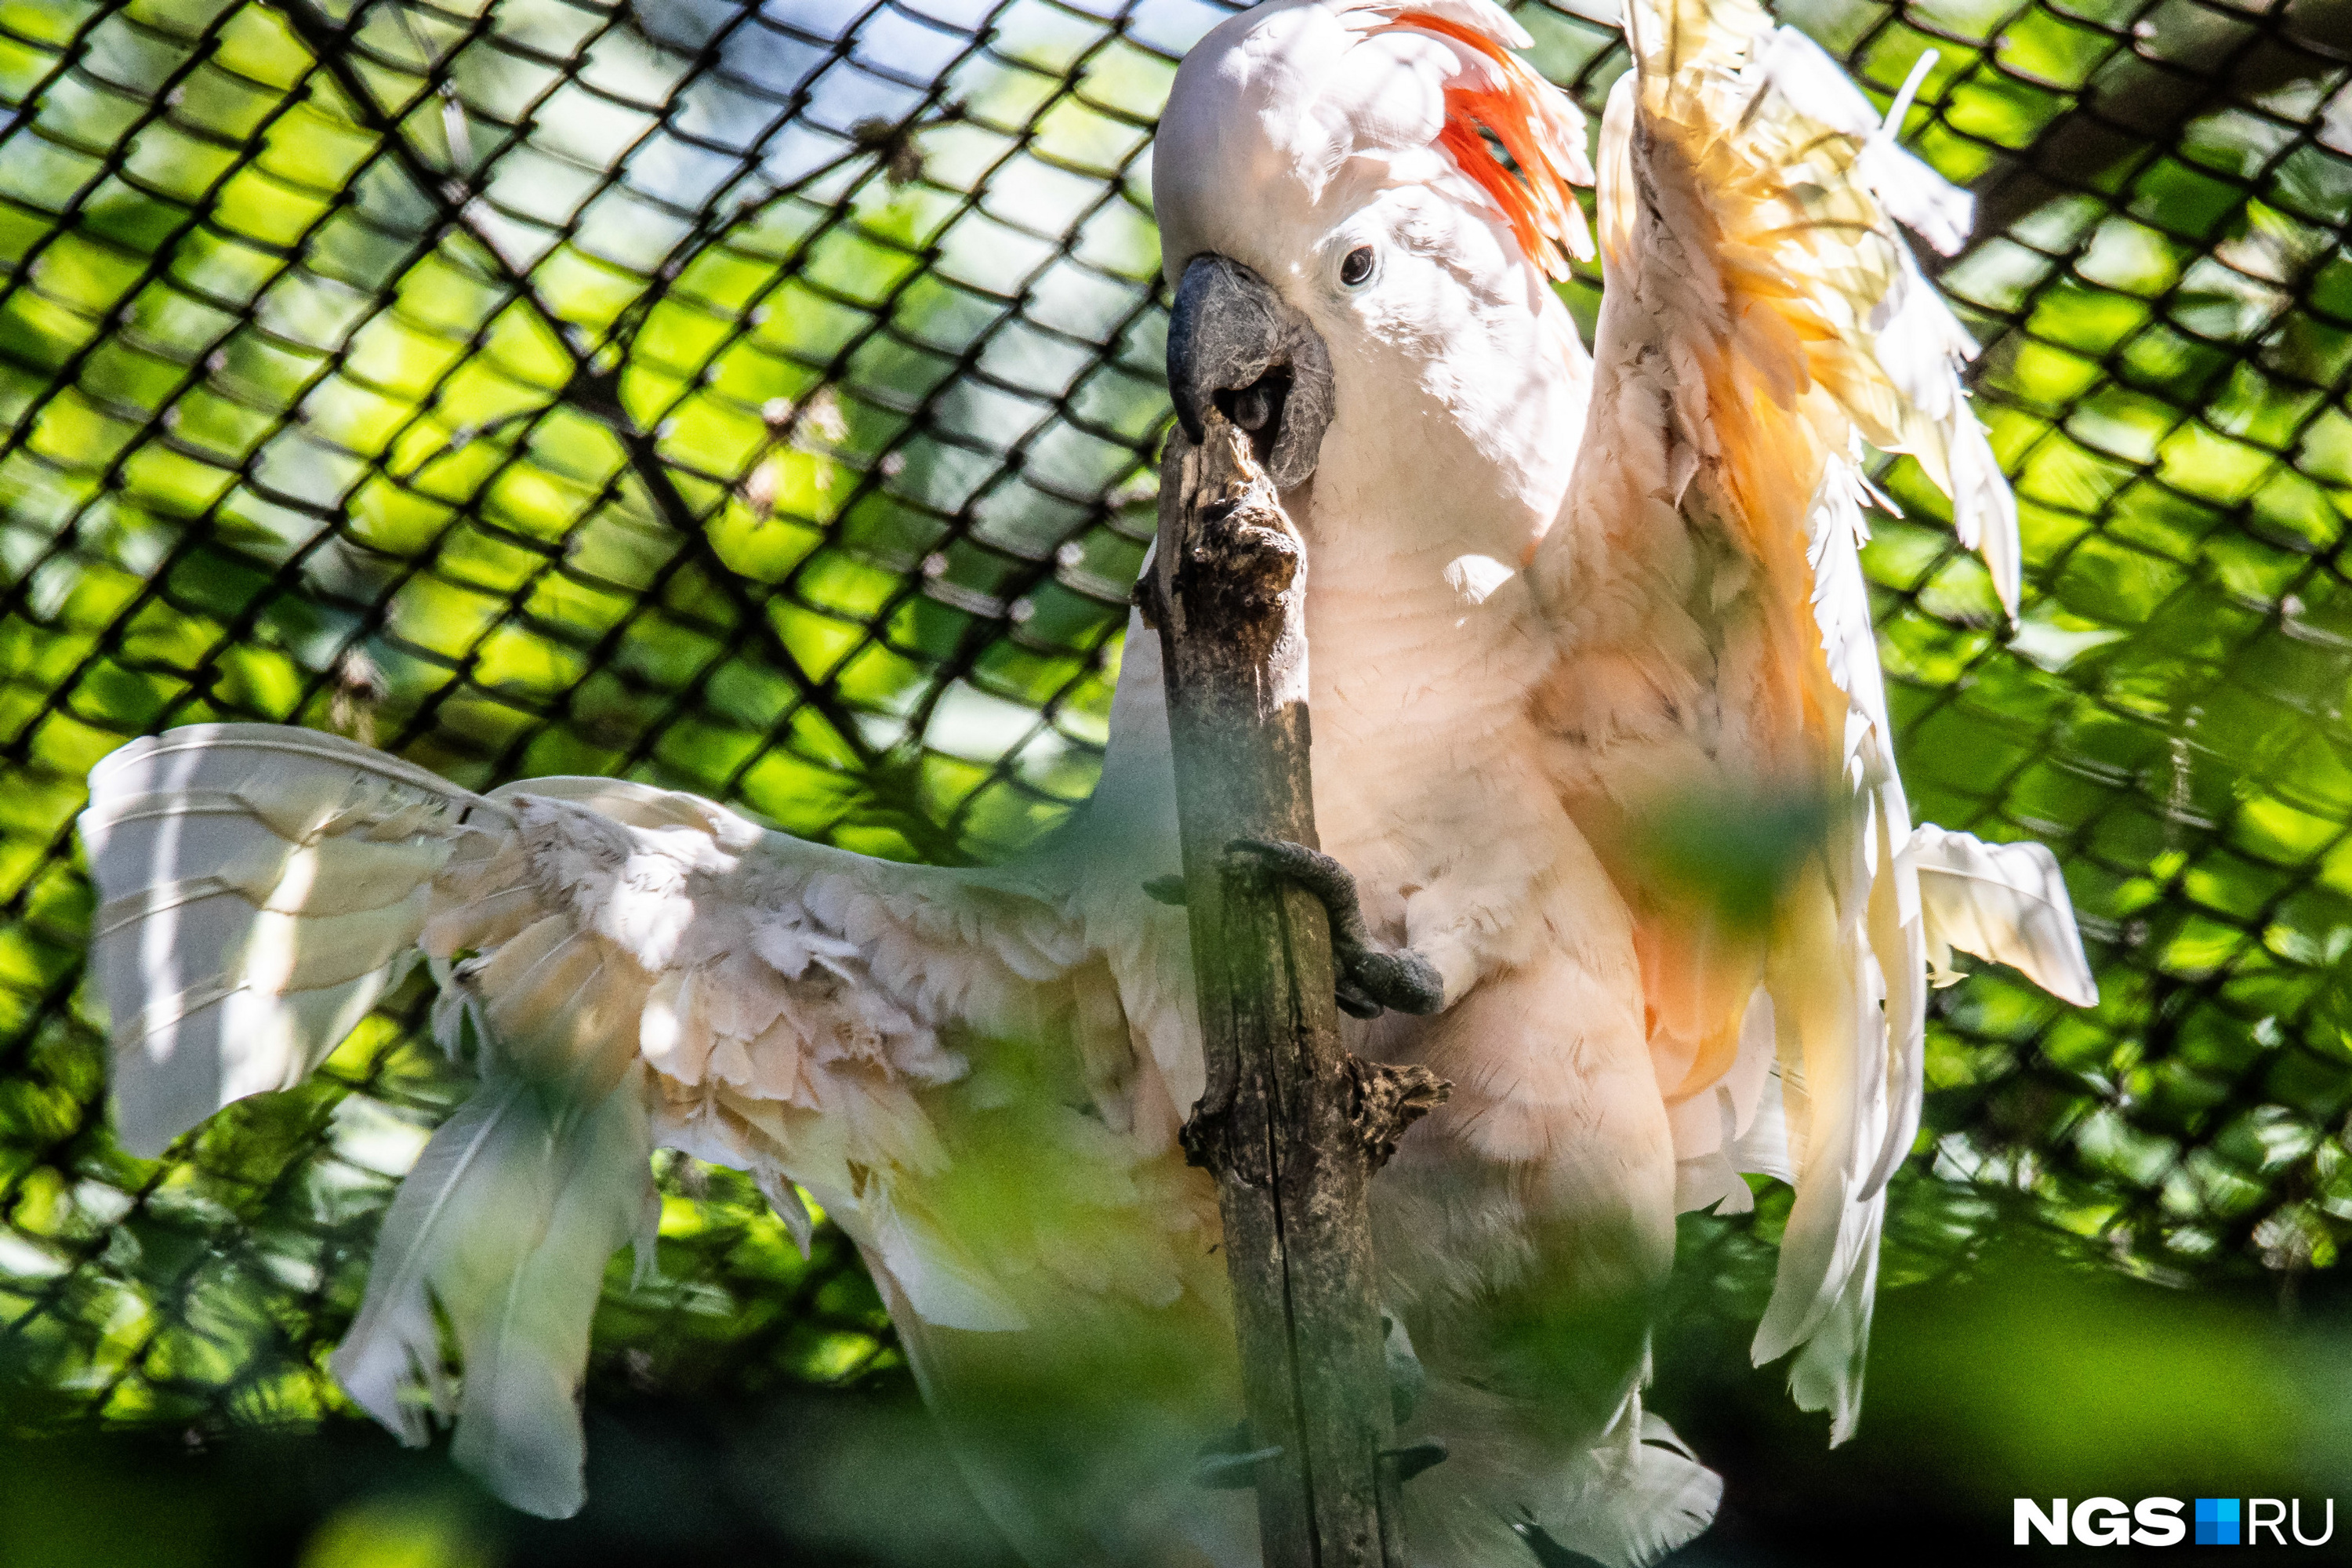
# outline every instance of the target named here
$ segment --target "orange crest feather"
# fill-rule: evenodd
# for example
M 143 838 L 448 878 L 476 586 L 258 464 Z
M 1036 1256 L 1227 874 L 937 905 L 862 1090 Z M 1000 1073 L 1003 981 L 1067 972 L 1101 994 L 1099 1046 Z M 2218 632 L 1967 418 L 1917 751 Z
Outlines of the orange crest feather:
M 1569 257 L 1588 260 L 1594 254 L 1591 235 L 1571 185 L 1592 179 L 1583 151 L 1580 123 L 1559 90 L 1507 47 L 1456 22 L 1424 12 L 1402 12 L 1392 25 L 1442 36 L 1472 48 L 1497 65 L 1505 83 L 1499 90 L 1459 85 L 1448 87 L 1444 97 L 1447 118 L 1437 142 L 1463 173 L 1486 193 L 1504 214 L 1526 254 L 1556 280 L 1570 277 Z M 1517 165 L 1516 171 L 1495 155 L 1485 133 L 1492 133 Z

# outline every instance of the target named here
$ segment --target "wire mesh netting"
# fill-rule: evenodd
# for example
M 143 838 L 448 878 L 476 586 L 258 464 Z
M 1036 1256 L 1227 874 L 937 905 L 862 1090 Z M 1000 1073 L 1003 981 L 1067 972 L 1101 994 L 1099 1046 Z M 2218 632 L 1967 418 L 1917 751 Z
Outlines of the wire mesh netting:
M 289 721 L 358 734 L 475 787 L 531 773 L 625 773 L 738 802 L 798 833 L 900 858 L 988 858 L 1041 831 L 1087 793 L 1103 736 L 1127 591 L 1150 528 L 1164 330 L 1145 151 L 1177 58 L 1225 11 L 1188 0 L 0 0 L 0 1374 L 11 1424 L 221 1426 L 303 1421 L 341 1406 L 322 1360 L 347 1323 L 389 1188 L 461 1088 L 418 1033 L 415 986 L 358 1031 L 308 1088 L 244 1102 L 151 1163 L 124 1156 L 105 1130 L 103 1037 L 79 981 L 91 900 L 69 837 L 89 765 L 131 734 L 206 719 Z M 1925 47 L 1942 51 L 1910 120 L 1912 144 L 1981 196 L 1979 237 L 1940 277 L 1982 340 L 1979 402 L 2022 499 L 2029 595 L 2013 636 L 1927 484 L 1902 464 L 1869 552 L 1905 767 L 1924 817 L 2058 848 L 2102 973 L 2102 1005 L 2075 1014 L 1990 973 L 1937 1005 L 1925 1152 L 1898 1188 L 1894 1276 L 1951 1270 L 2021 1203 L 2090 1251 L 2166 1278 L 2326 1268 L 2352 1220 L 2342 1121 L 2352 1101 L 2352 740 L 2343 718 L 2352 606 L 2337 550 L 2351 494 L 2352 5 L 1807 3 L 1787 8 L 1885 100 Z M 845 1246 L 826 1231 L 805 1260 L 747 1181 L 680 1160 L 665 1168 L 660 1277 L 611 1279 L 591 1381 L 740 1391 L 856 1378 L 891 1362 L 887 1324 Z M 1606 28 L 1529 4 L 1538 63 L 1594 110 L 1625 58 Z M 1755 1219 L 1692 1228 L 1704 1264 L 1754 1271 Z M 1597 279 L 1567 286 L 1589 326 Z

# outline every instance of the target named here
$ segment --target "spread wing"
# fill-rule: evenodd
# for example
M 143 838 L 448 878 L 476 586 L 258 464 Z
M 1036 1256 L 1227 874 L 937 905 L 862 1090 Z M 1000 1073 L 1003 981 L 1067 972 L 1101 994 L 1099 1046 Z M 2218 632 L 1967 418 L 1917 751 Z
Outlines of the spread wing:
M 1818 819 L 1782 831 L 1790 847 L 1768 913 L 1747 923 L 1699 901 L 1633 889 L 1661 1085 L 1670 1099 L 1688 1199 L 1737 1198 L 1734 1167 L 1792 1173 L 1797 1190 L 1773 1297 L 1754 1347 L 1759 1363 L 1803 1346 L 1790 1374 L 1801 1405 L 1832 1410 L 1834 1439 L 1850 1432 L 1858 1408 L 1885 1183 L 1916 1133 L 1928 932 L 1862 570 L 1864 445 L 1912 455 L 1949 497 L 1960 537 L 1983 551 L 2003 605 L 2014 611 L 2020 574 L 2015 509 L 1958 376 L 1974 346 L 1918 271 L 1896 222 L 1950 250 L 1966 234 L 1969 199 L 1894 143 L 1893 132 L 1826 55 L 1747 0 L 1659 0 L 1632 6 L 1625 20 L 1639 68 L 1618 83 L 1601 133 L 1599 225 L 1607 282 L 1598 331 L 1592 414 L 1560 521 L 1536 552 L 1529 576 L 1564 651 L 1552 691 L 1563 793 L 1587 819 L 1637 818 L 1676 788 L 1819 803 Z
M 565 1514 L 580 1503 L 576 1389 L 605 1261 L 630 1237 L 647 1237 L 649 1151 L 662 1143 L 751 1171 L 803 1237 L 805 1190 L 841 1221 L 898 1299 L 929 1325 L 972 1331 L 1019 1329 L 1070 1290 L 1161 1304 L 1197 1288 L 1214 1213 L 1170 1149 L 1176 1116 L 1159 1062 L 1181 1053 L 1181 914 L 1157 918 L 1133 876 L 1114 879 L 1137 913 L 1108 952 L 1087 930 L 1114 928 L 1103 878 L 1045 858 L 1022 869 L 969 870 L 896 865 L 794 839 L 698 797 L 613 780 L 545 778 L 478 795 L 382 753 L 326 734 L 267 726 L 215 725 L 132 742 L 96 769 L 81 830 L 100 895 L 95 963 L 111 1012 L 117 1114 L 126 1145 L 149 1155 L 233 1100 L 299 1082 L 421 955 L 438 981 L 436 1035 L 482 1068 L 484 1086 L 430 1141 L 388 1215 L 360 1319 L 334 1364 L 355 1399 L 414 1441 L 425 1435 L 425 1406 L 460 1416 L 459 1452 L 521 1507 Z M 467 1370 L 460 1394 L 443 1381 L 436 1302 L 454 1327 Z

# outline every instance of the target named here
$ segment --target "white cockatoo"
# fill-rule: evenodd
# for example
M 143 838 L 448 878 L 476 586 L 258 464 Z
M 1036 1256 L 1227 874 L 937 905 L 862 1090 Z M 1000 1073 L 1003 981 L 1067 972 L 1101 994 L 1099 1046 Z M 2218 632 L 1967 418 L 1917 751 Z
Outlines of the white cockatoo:
M 1968 200 L 1916 161 L 1828 57 L 1744 0 L 1641 0 L 1624 20 L 1637 64 L 1617 85 L 1599 141 L 1602 314 L 1590 354 L 1550 285 L 1590 244 L 1571 184 L 1591 182 L 1582 117 L 1518 57 L 1528 37 L 1490 0 L 1272 0 L 1212 31 L 1179 69 L 1154 155 L 1177 411 L 1192 432 L 1212 403 L 1251 433 L 1307 542 L 1315 814 L 1375 941 L 1341 945 L 1342 991 L 1370 1021 L 1360 1054 L 1428 1065 L 1455 1086 L 1372 1186 L 1382 1305 L 1421 1363 L 1404 1438 L 1442 1440 L 1450 1456 L 1404 1487 L 1416 1563 L 1527 1564 L 1545 1540 L 1617 1565 L 1648 1563 L 1706 1525 L 1720 1485 L 1642 1404 L 1649 1318 L 1681 1208 L 1748 1205 L 1751 1173 L 1796 1186 L 1759 1361 L 1794 1352 L 1793 1392 L 1844 1436 L 1858 1405 L 1885 1182 L 1916 1132 L 1924 991 L 1959 946 L 2083 1004 L 2095 995 L 2053 857 L 1908 822 L 1861 576 L 1863 444 L 1916 457 L 2015 606 L 2016 513 L 1958 378 L 1971 344 L 1916 270 L 1895 221 L 1948 250 L 1966 232 Z M 333 1367 L 357 1402 L 413 1441 L 454 1414 L 458 1456 L 520 1507 L 564 1514 L 582 1500 L 577 1389 L 604 1266 L 653 1222 L 648 1155 L 662 1145 L 753 1173 L 796 1228 L 812 1197 L 857 1244 L 980 1498 L 1036 1561 L 1249 1564 L 1257 1555 L 1245 1495 L 1201 1487 L 1190 1461 L 1241 1413 L 1214 1192 L 1174 1140 L 1203 1082 L 1184 921 L 1142 888 L 1180 863 L 1158 644 L 1130 624 L 1099 791 L 1064 829 L 1004 867 L 971 871 L 889 864 L 788 837 L 714 803 L 625 781 L 541 778 L 477 795 L 356 743 L 294 728 L 204 725 L 132 742 L 100 765 L 81 828 L 101 895 L 94 961 L 111 1014 L 121 1136 L 148 1155 L 233 1100 L 300 1081 L 421 954 L 440 988 L 434 1026 L 483 1082 L 428 1143 L 386 1217 L 362 1311 Z M 1776 851 L 1759 900 L 1728 899 L 1657 848 L 1675 824 L 1748 812 Z M 447 1378 L 436 1306 L 464 1369 Z

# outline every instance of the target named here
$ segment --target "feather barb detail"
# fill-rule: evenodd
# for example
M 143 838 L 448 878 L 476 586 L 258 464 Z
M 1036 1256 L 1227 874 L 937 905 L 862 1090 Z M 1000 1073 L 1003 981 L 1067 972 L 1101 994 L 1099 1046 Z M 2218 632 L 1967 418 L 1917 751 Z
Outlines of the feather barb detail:
M 1561 92 L 1518 56 L 1479 31 L 1427 12 L 1405 11 L 1392 25 L 1444 37 L 1493 62 L 1503 84 L 1499 89 L 1454 83 L 1444 93 L 1446 121 L 1437 141 L 1464 175 L 1478 185 L 1499 207 L 1527 255 L 1554 280 L 1570 277 L 1569 257 L 1589 261 L 1593 254 L 1593 241 L 1571 186 L 1592 184 L 1593 175 L 1584 150 L 1582 118 Z M 1490 133 L 1509 155 L 1515 168 L 1499 159 L 1486 138 Z

